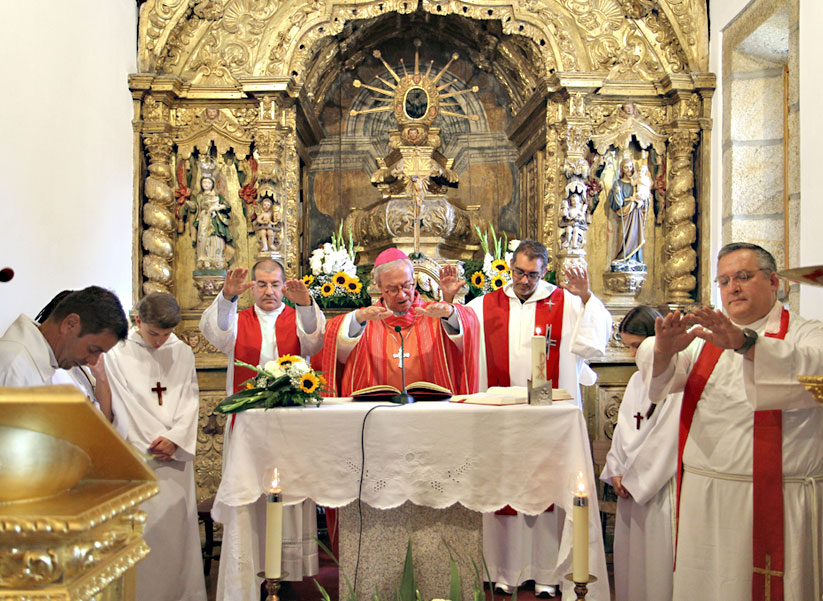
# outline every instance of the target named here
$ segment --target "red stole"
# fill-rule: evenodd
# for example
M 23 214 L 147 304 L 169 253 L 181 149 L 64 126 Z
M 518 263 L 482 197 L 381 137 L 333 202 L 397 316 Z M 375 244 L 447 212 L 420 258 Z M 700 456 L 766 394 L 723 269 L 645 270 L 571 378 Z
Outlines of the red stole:
M 753 601 L 764 599 L 768 581 L 771 601 L 782 601 L 784 597 L 783 588 L 784 554 L 784 516 L 782 482 L 782 410 L 754 411 L 753 462 L 753 556 L 752 597 Z M 677 492 L 676 515 L 679 530 L 679 515 L 683 465 L 683 453 L 697 404 L 723 350 L 706 341 L 686 382 L 681 407 L 678 447 Z M 784 339 L 789 325 L 789 312 L 783 308 L 778 332 L 763 334 L 768 337 Z
M 388 363 L 396 360 L 386 351 L 388 337 L 394 334 L 394 327 L 398 325 L 404 329 L 413 327 L 416 331 L 416 346 L 408 351 L 423 361 L 423 369 L 427 381 L 446 387 L 456 394 L 468 394 L 476 391 L 478 375 L 474 359 L 478 351 L 477 318 L 473 311 L 459 305 L 453 305 L 462 323 L 464 352 L 460 353 L 456 345 L 449 339 L 438 320 L 425 317 L 416 313 L 416 308 L 424 305 L 417 293 L 409 311 L 401 316 L 392 316 L 384 320 L 367 322 L 360 340 L 352 351 L 345 365 L 337 362 L 337 338 L 345 316 L 339 316 L 327 323 L 321 365 L 331 390 L 329 396 L 348 396 L 354 391 L 368 386 L 387 383 Z M 382 299 L 377 304 L 382 306 Z
M 262 335 L 260 323 L 253 306 L 238 313 L 237 334 L 234 351 L 234 358 L 255 366 L 259 365 L 262 343 Z M 300 342 L 297 334 L 296 311 L 286 304 L 275 322 L 275 338 L 277 346 L 278 356 L 287 354 L 300 355 Z M 243 382 L 255 376 L 255 372 L 243 367 L 234 365 L 233 394 L 243 389 Z
M 486 352 L 487 386 L 510 386 L 509 359 L 509 324 L 510 298 L 501 288 L 483 296 L 484 339 Z M 536 302 L 534 333 L 547 334 L 551 326 L 551 347 L 555 351 L 547 353 L 547 377 L 557 388 L 559 375 L 559 350 L 562 334 L 564 299 L 563 290 L 558 287 L 546 298 Z

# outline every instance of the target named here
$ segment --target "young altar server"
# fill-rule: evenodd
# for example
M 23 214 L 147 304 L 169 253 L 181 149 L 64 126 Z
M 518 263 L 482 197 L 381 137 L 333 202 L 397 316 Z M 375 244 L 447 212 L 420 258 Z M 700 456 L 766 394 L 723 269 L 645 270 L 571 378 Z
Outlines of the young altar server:
M 650 403 L 647 392 L 653 357 L 653 339 L 642 345 L 643 341 L 654 335 L 654 323 L 661 314 L 649 306 L 637 306 L 627 313 L 619 327 L 621 339 L 628 347 L 640 370 L 631 376 L 621 403 L 617 423 L 607 461 L 600 478 L 613 486 L 618 496 L 617 512 L 614 537 L 614 572 L 616 601 L 662 601 L 671 599 L 672 591 L 674 491 L 678 428 L 681 394 L 674 394 L 660 406 Z
M 543 280 L 548 268 L 548 251 L 542 243 L 532 240 L 522 240 L 514 251 L 510 264 L 512 280 L 504 287 L 474 299 L 469 304 L 480 322 L 479 391 L 494 386 L 524 386 L 531 375 L 531 342 L 534 334 L 551 335 L 550 351 L 547 355 L 547 372 L 555 387 L 567 389 L 581 408 L 580 383 L 592 385 L 597 377 L 584 361 L 603 356 L 612 328 L 612 317 L 603 304 L 590 290 L 587 270 L 581 267 L 571 267 L 565 272 L 567 282 L 558 287 Z M 484 554 L 494 586 L 506 593 L 525 581 L 534 580 L 536 594 L 553 597 L 564 574 L 558 570 L 557 561 L 564 517 L 560 511 L 549 511 L 537 516 L 526 516 L 506 507 L 496 513 L 483 515 Z M 451 301 L 463 282 L 457 280 L 455 267 L 447 266 L 440 278 L 444 299 Z
M 181 319 L 179 305 L 171 294 L 156 292 L 145 296 L 137 305 L 136 327 L 131 329 L 126 340 L 114 347 L 106 356 L 105 363 L 112 395 L 112 409 L 118 420 L 126 423 L 126 439 L 141 452 L 152 457 L 147 461 L 158 477 L 161 492 L 140 506 L 148 515 L 144 537 L 152 551 L 137 567 L 137 601 L 206 601 L 206 596 L 196 502 L 193 466 L 197 436 L 199 393 L 193 351 L 172 332 Z

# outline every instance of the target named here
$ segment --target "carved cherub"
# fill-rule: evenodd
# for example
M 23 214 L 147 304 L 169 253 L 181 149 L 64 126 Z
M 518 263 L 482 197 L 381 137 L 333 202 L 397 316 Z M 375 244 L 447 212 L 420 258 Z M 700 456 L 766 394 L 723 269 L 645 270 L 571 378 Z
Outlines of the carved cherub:
M 260 210 L 256 215 L 253 221 L 253 226 L 262 252 L 267 252 L 273 249 L 274 243 L 274 216 L 272 199 L 268 197 L 264 197 L 261 201 L 260 206 Z

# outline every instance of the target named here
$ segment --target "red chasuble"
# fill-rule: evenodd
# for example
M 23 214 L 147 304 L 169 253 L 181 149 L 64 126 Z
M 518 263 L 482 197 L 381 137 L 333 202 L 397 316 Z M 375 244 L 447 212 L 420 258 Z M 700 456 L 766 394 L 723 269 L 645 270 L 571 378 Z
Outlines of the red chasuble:
M 753 555 L 752 600 L 756 601 L 766 598 L 767 582 L 771 601 L 783 601 L 784 543 L 784 518 L 782 480 L 782 410 L 754 411 L 753 464 Z M 705 386 L 723 350 L 706 341 L 686 382 L 681 406 L 677 468 L 677 523 L 679 528 L 680 497 L 683 469 L 683 453 L 695 411 Z M 783 308 L 778 332 L 763 334 L 768 337 L 784 339 L 789 325 L 789 312 Z
M 416 313 L 418 307 L 430 304 L 423 304 L 417 292 L 410 309 L 406 314 L 368 322 L 360 340 L 354 348 L 345 365 L 337 362 L 337 337 L 345 316 L 339 316 L 327 323 L 321 364 L 331 391 L 327 396 L 350 396 L 352 392 L 370 386 L 388 383 L 389 364 L 398 360 L 387 351 L 390 338 L 396 335 L 393 328 L 398 325 L 405 330 L 414 330 L 413 346 L 405 346 L 410 355 L 408 362 L 416 361 L 426 381 L 448 388 L 454 394 L 469 394 L 477 391 L 478 377 L 475 359 L 478 349 L 478 322 L 473 310 L 459 305 L 454 305 L 462 324 L 464 350 L 462 354 L 444 330 L 439 319 L 432 319 Z M 382 299 L 376 305 L 384 306 Z
M 510 386 L 509 359 L 509 320 L 510 298 L 501 288 L 483 296 L 484 336 L 488 387 L 497 386 Z M 559 375 L 559 350 L 562 334 L 564 299 L 563 289 L 557 287 L 548 298 L 536 302 L 534 335 L 546 335 L 551 327 L 551 352 L 547 353 L 547 377 L 557 386 Z
M 238 313 L 237 332 L 237 337 L 234 350 L 234 358 L 252 365 L 259 365 L 262 342 L 262 336 L 260 323 L 253 306 Z M 297 333 L 296 310 L 286 304 L 275 322 L 275 338 L 279 355 L 300 355 L 300 343 Z M 233 393 L 241 390 L 245 381 L 253 377 L 256 373 L 246 368 L 234 365 Z

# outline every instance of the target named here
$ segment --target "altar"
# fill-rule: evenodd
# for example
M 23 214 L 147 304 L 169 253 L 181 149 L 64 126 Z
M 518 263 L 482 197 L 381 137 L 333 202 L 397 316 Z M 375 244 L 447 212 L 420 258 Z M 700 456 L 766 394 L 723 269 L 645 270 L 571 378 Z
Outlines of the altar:
M 285 503 L 290 504 L 309 498 L 326 507 L 342 507 L 360 499 L 365 520 L 371 510 L 391 510 L 407 504 L 440 510 L 455 507 L 481 513 L 494 511 L 508 504 L 525 514 L 539 514 L 552 504 L 566 512 L 556 575 L 559 583 L 571 572 L 572 510 L 572 487 L 578 471 L 583 473 L 588 491 L 596 491 L 587 431 L 582 413 L 573 405 L 561 402 L 548 406 L 523 405 L 503 407 L 456 404 L 445 402 L 394 405 L 329 399 L 320 407 L 249 411 L 237 415 L 224 462 L 223 478 L 213 507 L 213 518 L 225 525 L 218 583 L 218 601 L 257 601 L 260 581 L 255 574 L 262 569 L 263 494 L 273 467 L 279 468 Z M 590 586 L 588 600 L 601 601 L 609 600 L 608 582 L 596 495 L 590 495 L 589 532 L 590 570 L 599 580 Z M 371 599 L 375 589 L 359 588 L 371 561 L 361 553 L 359 564 L 358 598 Z M 358 558 L 347 556 L 345 544 L 340 559 L 346 574 Z M 473 574 L 460 571 L 464 581 L 471 581 Z M 418 576 L 424 599 L 431 598 Z M 446 597 L 448 588 L 434 596 Z M 386 583 L 392 591 L 397 582 Z M 405 540 L 399 553 L 405 553 Z M 448 572 L 447 561 L 441 569 Z

